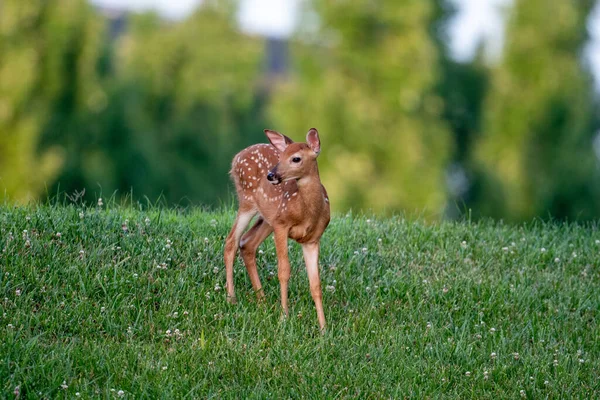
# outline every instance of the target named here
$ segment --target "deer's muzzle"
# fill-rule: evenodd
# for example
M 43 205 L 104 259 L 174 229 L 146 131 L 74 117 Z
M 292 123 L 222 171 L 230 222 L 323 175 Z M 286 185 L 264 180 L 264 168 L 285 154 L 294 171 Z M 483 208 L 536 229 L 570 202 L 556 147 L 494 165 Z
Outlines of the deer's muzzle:
M 278 174 L 277 170 L 277 166 L 274 167 L 274 168 L 270 170 L 267 176 L 267 180 L 273 184 L 274 185 L 280 184 L 282 180 L 280 175 Z

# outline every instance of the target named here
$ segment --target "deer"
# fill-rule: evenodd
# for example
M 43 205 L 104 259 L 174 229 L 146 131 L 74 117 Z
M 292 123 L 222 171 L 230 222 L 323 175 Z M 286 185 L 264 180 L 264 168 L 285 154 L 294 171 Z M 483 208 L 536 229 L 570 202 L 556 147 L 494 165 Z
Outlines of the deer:
M 306 135 L 306 143 L 297 143 L 281 133 L 267 129 L 263 130 L 271 144 L 256 144 L 246 148 L 234 156 L 230 173 L 236 189 L 239 207 L 233 226 L 225 241 L 224 254 L 227 300 L 233 304 L 237 303 L 234 287 L 234 264 L 238 247 L 258 301 L 264 301 L 264 293 L 257 270 L 256 252 L 260 244 L 273 232 L 277 258 L 277 273 L 280 286 L 281 304 L 284 318 L 288 316 L 288 283 L 292 272 L 288 256 L 288 239 L 293 239 L 301 245 L 312 297 L 315 304 L 320 331 L 324 333 L 326 323 L 323 309 L 322 294 L 318 263 L 321 237 L 330 222 L 330 207 L 328 194 L 320 179 L 317 161 L 321 146 L 318 130 L 312 127 Z M 252 227 L 245 231 L 256 214 L 258 216 Z

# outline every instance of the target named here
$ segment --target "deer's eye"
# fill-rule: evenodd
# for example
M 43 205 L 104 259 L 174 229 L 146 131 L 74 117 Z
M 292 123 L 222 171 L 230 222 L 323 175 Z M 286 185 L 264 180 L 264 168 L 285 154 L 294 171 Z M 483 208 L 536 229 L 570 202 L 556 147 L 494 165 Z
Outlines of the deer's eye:
M 299 157 L 293 157 L 292 160 L 293 163 L 299 163 L 301 160 L 301 158 Z

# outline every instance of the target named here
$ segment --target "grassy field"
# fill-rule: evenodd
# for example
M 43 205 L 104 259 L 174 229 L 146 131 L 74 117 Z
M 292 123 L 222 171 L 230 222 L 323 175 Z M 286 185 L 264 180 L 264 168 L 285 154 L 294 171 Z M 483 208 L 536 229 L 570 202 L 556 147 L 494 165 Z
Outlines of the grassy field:
M 130 208 L 61 206 L 15 207 L 0 204 L 0 391 L 3 398 L 240 398 L 600 398 L 600 328 L 600 233 L 598 225 L 571 225 L 536 223 L 518 227 L 492 223 L 450 223 L 430 224 L 402 219 L 336 215 L 323 238 L 321 264 L 328 332 L 320 336 L 299 246 L 291 243 L 290 319 L 281 319 L 273 238 L 263 244 L 259 258 L 260 271 L 267 298 L 266 304 L 257 304 L 241 260 L 236 263 L 237 306 L 225 302 L 222 254 L 224 239 L 234 218 L 233 212 L 178 211 L 159 209 L 146 211 Z

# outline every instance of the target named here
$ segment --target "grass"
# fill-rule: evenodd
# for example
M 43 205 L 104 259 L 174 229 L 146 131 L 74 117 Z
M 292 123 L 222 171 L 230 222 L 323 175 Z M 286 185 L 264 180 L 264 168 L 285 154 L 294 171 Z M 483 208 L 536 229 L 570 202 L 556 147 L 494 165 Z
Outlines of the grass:
M 267 298 L 265 305 L 256 303 L 243 265 L 237 260 L 235 276 L 239 304 L 232 306 L 225 301 L 222 255 L 224 239 L 234 218 L 233 211 L 213 212 L 109 207 L 53 206 L 17 207 L 0 204 L 0 393 L 5 398 L 270 398 L 599 398 L 600 231 L 597 225 L 552 224 L 537 222 L 524 226 L 510 226 L 492 222 L 427 224 L 398 217 L 386 219 L 336 215 L 322 240 L 321 269 L 328 331 L 320 336 L 299 246 L 291 246 L 290 319 L 281 319 L 273 238 L 263 243 L 259 257 L 260 272 Z

